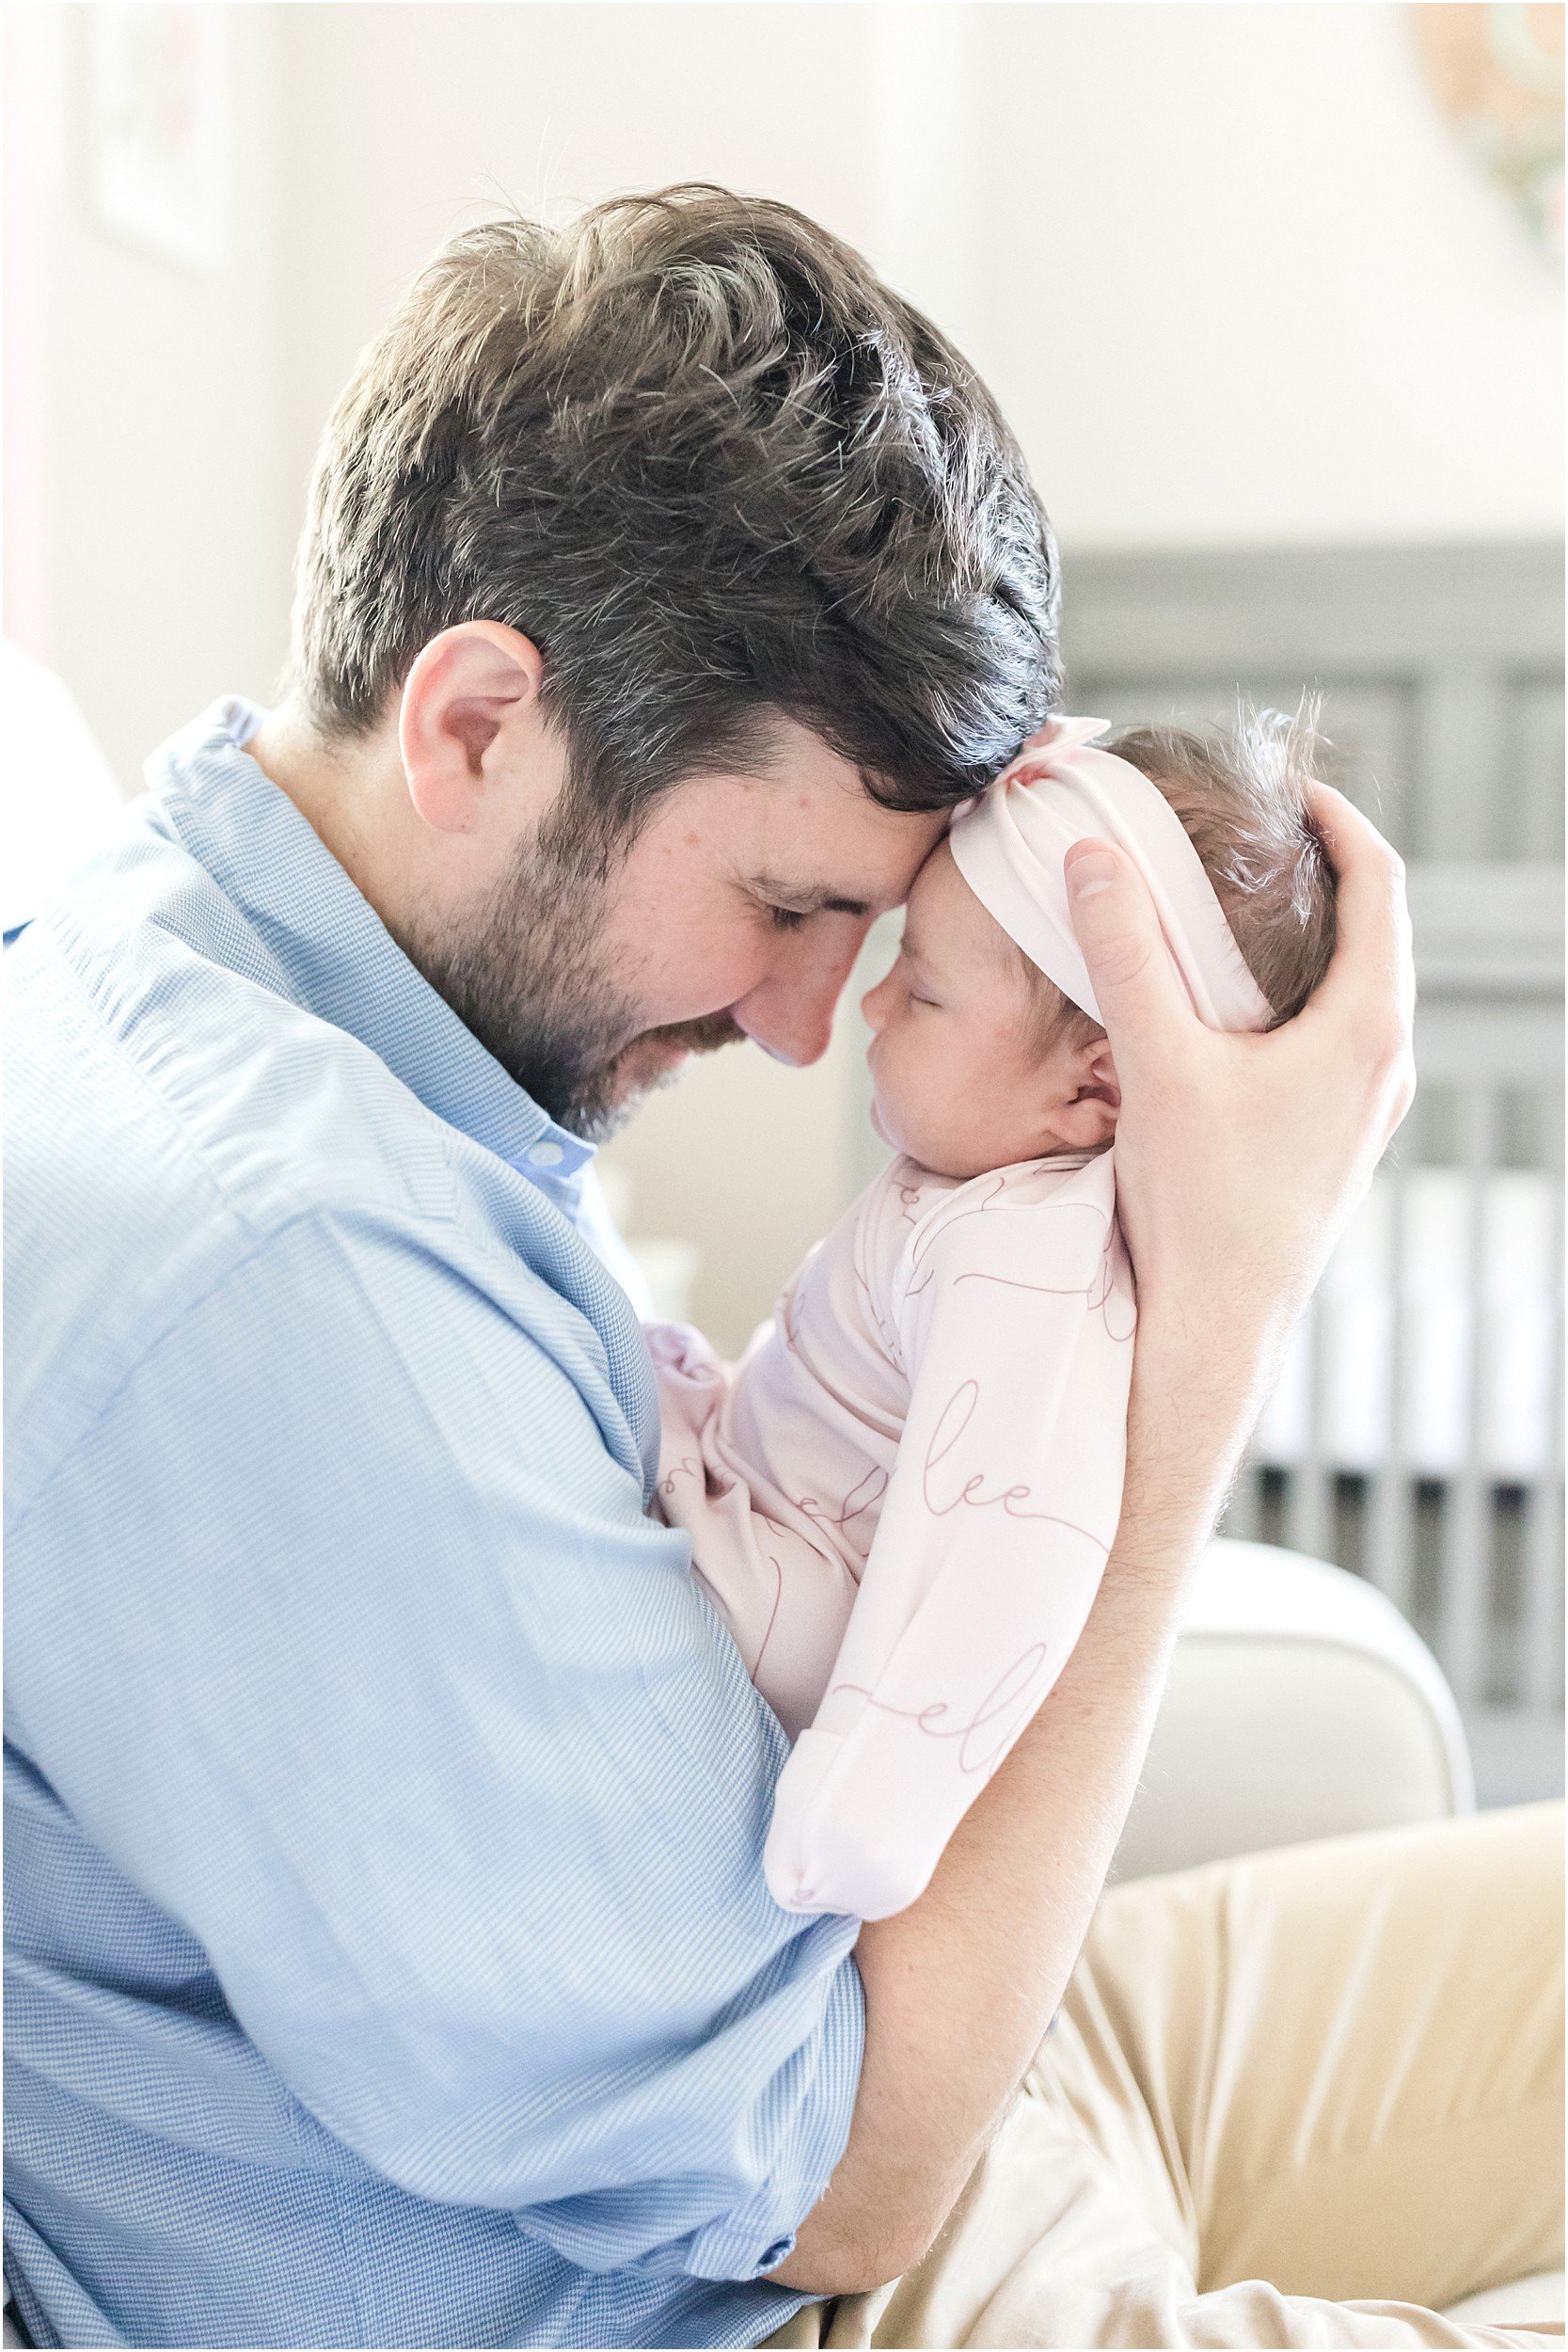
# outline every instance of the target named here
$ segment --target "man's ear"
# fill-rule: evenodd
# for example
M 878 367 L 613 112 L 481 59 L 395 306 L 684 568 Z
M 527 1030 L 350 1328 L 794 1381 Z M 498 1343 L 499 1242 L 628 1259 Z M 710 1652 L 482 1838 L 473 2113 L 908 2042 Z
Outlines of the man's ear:
M 1114 1137 L 1120 1103 L 1120 1092 L 1109 1042 L 1103 1036 L 1086 1042 L 1072 1055 L 1064 1091 L 1066 1097 L 1049 1114 L 1050 1128 L 1070 1150 L 1095 1150 Z
M 421 648 L 404 685 L 399 716 L 399 743 L 410 797 L 420 818 L 438 832 L 472 834 L 481 822 L 486 792 L 521 723 L 534 720 L 543 674 L 543 658 L 530 638 L 498 622 L 471 621 L 443 630 Z

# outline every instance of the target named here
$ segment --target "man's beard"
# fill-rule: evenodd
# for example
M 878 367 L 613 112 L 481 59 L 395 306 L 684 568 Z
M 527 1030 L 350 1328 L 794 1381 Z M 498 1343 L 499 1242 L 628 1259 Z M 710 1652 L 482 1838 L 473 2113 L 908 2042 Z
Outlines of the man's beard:
M 507 1073 L 558 1123 L 590 1142 L 601 1142 L 625 1121 L 642 1093 L 676 1074 L 666 1062 L 673 1054 L 705 1053 L 742 1040 L 744 1033 L 726 1011 L 652 1029 L 639 1029 L 635 1004 L 612 980 L 598 960 L 598 940 L 609 899 L 608 857 L 587 857 L 540 842 L 477 914 L 437 934 L 418 931 L 407 948 L 420 971 Z

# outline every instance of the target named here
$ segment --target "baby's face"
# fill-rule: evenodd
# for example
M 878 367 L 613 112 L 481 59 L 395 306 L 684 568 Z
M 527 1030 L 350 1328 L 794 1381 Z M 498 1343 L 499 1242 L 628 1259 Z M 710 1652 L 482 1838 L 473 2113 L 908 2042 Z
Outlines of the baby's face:
M 867 1056 L 874 1085 L 873 1123 L 885 1141 L 935 1172 L 962 1179 L 1054 1152 L 1098 1148 L 1113 1135 L 1119 1098 L 1106 1041 L 1038 1051 L 1038 1009 L 1011 943 L 970 890 L 943 840 L 923 866 L 909 898 L 901 952 L 891 972 L 863 1000 L 864 1016 L 876 1035 Z

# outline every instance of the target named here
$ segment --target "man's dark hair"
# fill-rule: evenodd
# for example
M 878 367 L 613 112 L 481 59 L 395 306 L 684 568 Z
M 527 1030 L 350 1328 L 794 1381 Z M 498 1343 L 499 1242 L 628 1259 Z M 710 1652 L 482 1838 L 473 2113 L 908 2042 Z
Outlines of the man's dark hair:
M 653 796 L 679 778 L 766 754 L 769 720 L 780 712 L 806 725 L 861 770 L 867 789 L 892 807 L 933 810 L 965 799 L 1003 765 L 1058 702 L 1056 550 L 1022 456 L 989 393 L 953 347 L 850 249 L 791 208 L 704 185 L 603 202 L 561 229 L 507 217 L 461 234 L 429 265 L 361 362 L 323 438 L 299 564 L 291 687 L 325 737 L 362 734 L 382 720 L 421 645 L 445 627 L 474 617 L 501 621 L 531 636 L 545 658 L 545 709 L 564 734 L 579 818 L 593 814 L 607 842 L 631 836 Z

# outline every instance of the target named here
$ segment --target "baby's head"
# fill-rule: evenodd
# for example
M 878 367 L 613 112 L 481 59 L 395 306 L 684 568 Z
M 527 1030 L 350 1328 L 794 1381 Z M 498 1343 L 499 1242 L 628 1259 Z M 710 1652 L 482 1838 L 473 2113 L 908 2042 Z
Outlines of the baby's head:
M 911 892 L 900 957 L 863 1006 L 875 1037 L 868 1057 L 874 1086 L 873 1123 L 886 1141 L 937 1173 L 961 1178 L 1062 1151 L 1099 1151 L 1114 1138 L 1120 1097 L 1105 1032 L 1032 961 L 974 895 L 944 840 L 927 861 Z M 1169 727 L 1125 732 L 1103 747 L 1148 776 L 1180 818 L 1210 878 L 1235 941 L 1277 1025 L 1298 1011 L 1326 970 L 1335 936 L 1333 875 L 1306 805 L 1317 739 L 1309 723 L 1267 713 L 1245 717 L 1234 731 L 1206 737 Z

